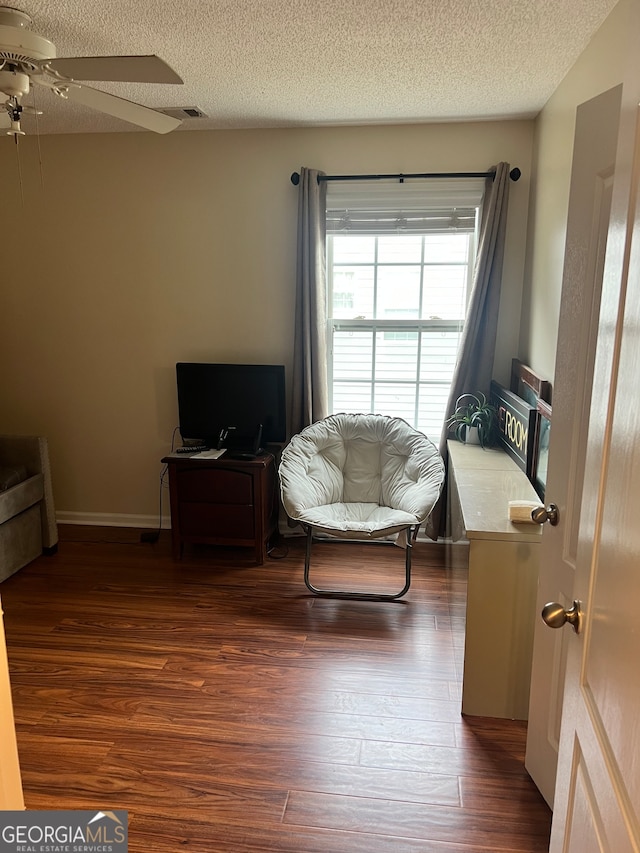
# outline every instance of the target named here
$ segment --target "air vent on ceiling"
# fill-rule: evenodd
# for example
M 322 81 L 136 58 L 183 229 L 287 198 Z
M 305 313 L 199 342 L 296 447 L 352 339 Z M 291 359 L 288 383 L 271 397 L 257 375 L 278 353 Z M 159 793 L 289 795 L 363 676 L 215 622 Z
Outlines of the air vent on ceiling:
M 169 116 L 180 120 L 206 118 L 208 117 L 201 109 L 195 106 L 190 106 L 186 107 L 174 107 L 160 108 L 157 110 Z

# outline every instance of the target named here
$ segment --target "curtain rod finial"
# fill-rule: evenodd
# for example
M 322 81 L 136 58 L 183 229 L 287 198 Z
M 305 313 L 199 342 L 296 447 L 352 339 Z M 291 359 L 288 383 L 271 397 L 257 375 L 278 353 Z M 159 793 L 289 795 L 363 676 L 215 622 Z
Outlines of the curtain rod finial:
M 515 167 L 510 171 L 509 175 L 512 181 L 517 182 L 521 176 L 521 171 L 519 168 Z
M 300 179 L 300 174 L 297 172 L 293 172 L 290 177 L 291 183 L 295 186 L 299 185 Z

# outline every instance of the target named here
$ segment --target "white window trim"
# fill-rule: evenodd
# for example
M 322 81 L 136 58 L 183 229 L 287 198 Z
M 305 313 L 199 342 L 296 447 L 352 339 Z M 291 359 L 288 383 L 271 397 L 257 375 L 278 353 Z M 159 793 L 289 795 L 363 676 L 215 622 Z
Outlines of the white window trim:
M 372 330 L 375 357 L 376 331 L 399 331 L 432 332 L 437 330 L 463 332 L 464 320 L 453 319 L 449 320 L 424 318 L 394 319 L 364 319 L 332 318 L 333 269 L 331 236 L 339 235 L 340 231 L 328 232 L 327 247 L 327 310 L 328 374 L 330 411 L 334 410 L 333 396 L 334 384 L 334 332 Z M 469 236 L 467 262 L 467 276 L 465 317 L 467 312 L 473 277 L 473 261 L 476 251 L 479 221 L 479 213 L 484 185 L 483 181 L 429 181 L 430 187 L 421 186 L 403 187 L 402 210 L 438 210 L 474 206 L 478 212 L 474 231 L 462 228 Z M 338 187 L 328 196 L 327 211 L 366 206 L 375 209 L 398 209 L 398 187 L 374 185 L 368 187 L 355 183 L 349 186 L 345 184 Z M 420 353 L 418 349 L 415 379 L 398 381 L 416 388 L 416 400 L 419 390 L 418 370 L 420 363 Z M 374 356 L 371 368 L 371 400 L 373 401 L 376 385 Z M 373 231 L 368 224 L 356 233 L 383 234 L 386 230 Z M 425 266 L 423 257 L 420 262 L 421 268 L 421 280 L 420 285 L 422 297 L 422 278 Z M 441 233 L 450 229 L 441 226 L 430 233 Z M 388 226 L 385 233 L 396 230 Z M 387 266 L 403 266 L 399 263 Z M 422 233 L 428 234 L 430 230 L 426 229 Z

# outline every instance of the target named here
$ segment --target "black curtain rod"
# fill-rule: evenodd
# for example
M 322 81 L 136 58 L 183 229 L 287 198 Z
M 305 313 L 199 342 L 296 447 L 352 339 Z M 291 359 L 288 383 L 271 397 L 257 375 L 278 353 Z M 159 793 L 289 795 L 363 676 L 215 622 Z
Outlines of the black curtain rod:
M 482 178 L 495 177 L 495 170 L 486 172 L 417 173 L 409 174 L 382 174 L 360 175 L 330 175 L 318 176 L 318 182 L 337 181 L 372 180 L 391 179 L 397 180 L 401 183 L 406 179 L 454 178 Z M 520 168 L 514 167 L 509 174 L 512 181 L 517 182 L 522 174 Z M 298 186 L 300 179 L 300 174 L 294 171 L 291 175 L 291 181 L 293 185 Z

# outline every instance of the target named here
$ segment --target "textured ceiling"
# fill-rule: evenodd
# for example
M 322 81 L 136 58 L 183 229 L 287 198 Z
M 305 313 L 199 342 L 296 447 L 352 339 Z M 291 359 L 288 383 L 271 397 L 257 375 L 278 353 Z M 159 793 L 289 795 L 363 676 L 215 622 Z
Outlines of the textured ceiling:
M 32 30 L 54 42 L 59 56 L 157 53 L 184 79 L 184 86 L 148 84 L 90 84 L 151 107 L 198 106 L 209 118 L 186 121 L 177 132 L 194 129 L 393 123 L 529 117 L 537 114 L 615 4 L 616 0 L 186 0 L 181 4 L 172 0 L 28 0 L 15 4 L 33 18 Z M 58 98 L 39 86 L 36 105 L 45 112 L 39 119 L 39 133 L 128 131 L 136 127 Z M 34 132 L 33 119 L 24 119 L 23 129 Z

